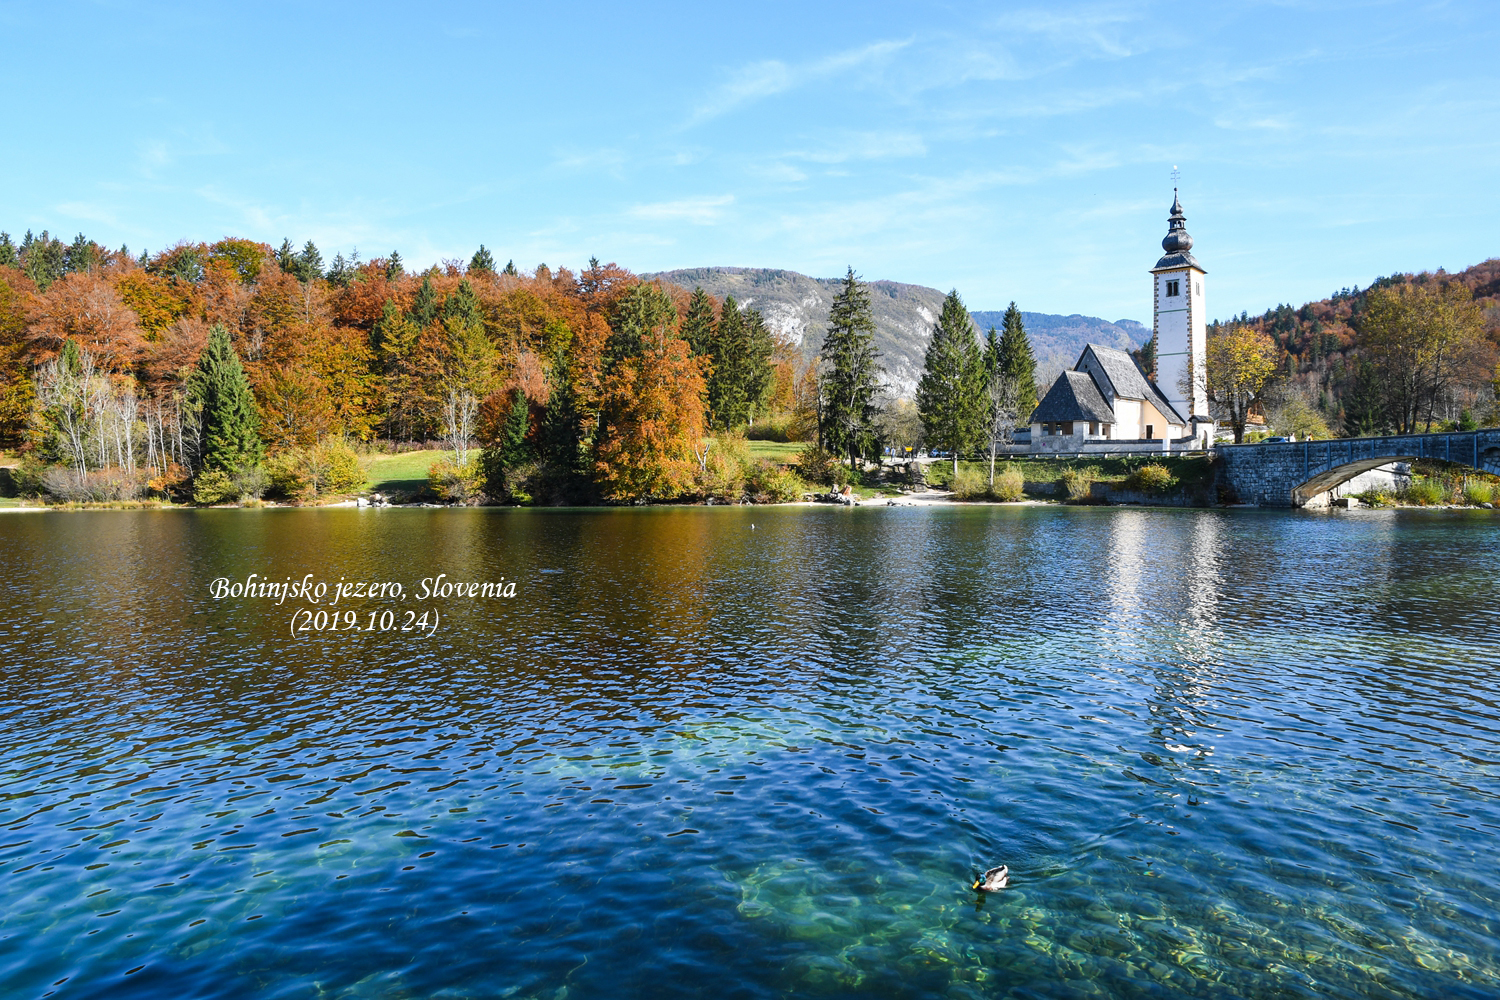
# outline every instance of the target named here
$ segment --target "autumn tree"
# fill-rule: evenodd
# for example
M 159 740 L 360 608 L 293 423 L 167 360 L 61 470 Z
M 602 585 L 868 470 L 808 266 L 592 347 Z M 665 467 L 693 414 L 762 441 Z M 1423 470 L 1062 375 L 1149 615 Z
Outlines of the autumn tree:
M 65 341 L 71 339 L 94 356 L 102 368 L 118 372 L 128 371 L 142 352 L 144 344 L 135 312 L 127 306 L 113 286 L 99 276 L 81 273 L 66 274 L 50 285 L 46 292 L 36 297 L 30 320 L 29 337 L 37 357 L 43 359 L 55 356 Z
M 1484 319 L 1468 288 L 1455 282 L 1444 285 L 1407 283 L 1379 288 L 1369 294 L 1359 328 L 1361 350 L 1377 369 L 1386 397 L 1388 412 L 1398 433 L 1413 433 L 1423 421 L 1430 430 L 1438 404 L 1449 390 L 1468 373 L 1471 351 L 1484 335 Z
M 1204 384 L 1208 401 L 1220 417 L 1230 422 L 1236 443 L 1242 442 L 1247 419 L 1252 408 L 1264 398 L 1280 359 L 1280 352 L 1273 340 L 1265 334 L 1245 326 L 1236 325 L 1210 335 L 1206 340 Z
M 819 377 L 819 444 L 826 450 L 848 458 L 852 469 L 865 456 L 873 452 L 878 441 L 875 401 L 881 382 L 881 370 L 873 339 L 875 329 L 869 292 L 849 267 L 843 284 L 832 303 L 828 328 L 822 343 Z
M 215 470 L 233 476 L 245 469 L 259 465 L 263 456 L 263 447 L 259 432 L 259 415 L 246 374 L 231 344 L 228 331 L 220 324 L 211 328 L 207 346 L 189 383 L 189 395 L 199 408 L 202 432 L 202 448 L 198 461 L 202 470 Z
M 703 397 L 706 391 L 699 360 L 690 356 L 687 343 L 675 334 L 677 315 L 669 297 L 658 285 L 639 285 L 622 300 L 622 330 L 639 330 L 639 349 L 616 360 L 603 383 L 599 439 L 593 471 L 604 498 L 616 503 L 644 499 L 672 499 L 690 488 L 694 471 L 693 450 L 702 438 L 704 427 Z
M 917 388 L 917 403 L 928 445 L 951 452 L 955 476 L 957 474 L 959 453 L 968 450 L 980 440 L 985 424 L 984 375 L 971 317 L 954 289 L 946 296 L 924 356 L 924 369 Z

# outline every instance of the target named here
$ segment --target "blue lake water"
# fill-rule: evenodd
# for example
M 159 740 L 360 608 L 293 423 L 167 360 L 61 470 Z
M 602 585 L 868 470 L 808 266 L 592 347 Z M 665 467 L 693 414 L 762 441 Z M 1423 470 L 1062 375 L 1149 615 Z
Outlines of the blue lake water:
M 316 510 L 0 514 L 0 979 L 5 997 L 213 998 L 972 997 L 1495 997 L 1500 979 L 1500 663 L 1500 517 L 1488 512 L 1288 512 L 978 506 L 928 509 Z M 293 633 L 297 602 L 210 596 L 214 579 L 400 581 L 407 597 L 346 600 L 359 629 Z M 421 579 L 514 582 L 515 597 L 415 599 Z M 974 871 L 1006 862 L 1012 888 L 984 897 L 969 889 Z M 431 635 L 399 629 L 408 612 L 430 614 Z

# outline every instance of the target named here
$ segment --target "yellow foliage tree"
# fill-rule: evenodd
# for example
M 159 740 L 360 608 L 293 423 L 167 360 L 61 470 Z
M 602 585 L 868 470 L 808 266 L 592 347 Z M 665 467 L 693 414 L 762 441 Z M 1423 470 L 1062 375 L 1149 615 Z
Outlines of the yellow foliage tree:
M 1409 283 L 1376 289 L 1368 295 L 1365 314 L 1359 323 L 1359 347 L 1375 364 L 1383 386 L 1389 412 L 1399 433 L 1412 433 L 1424 419 L 1430 430 L 1437 402 L 1472 363 L 1472 348 L 1482 339 L 1485 319 L 1467 288 L 1455 282 L 1447 285 Z
M 1205 387 L 1208 400 L 1231 425 L 1236 443 L 1243 441 L 1245 423 L 1252 407 L 1262 399 L 1280 359 L 1280 350 L 1268 335 L 1245 326 L 1234 326 L 1208 337 L 1205 347 Z

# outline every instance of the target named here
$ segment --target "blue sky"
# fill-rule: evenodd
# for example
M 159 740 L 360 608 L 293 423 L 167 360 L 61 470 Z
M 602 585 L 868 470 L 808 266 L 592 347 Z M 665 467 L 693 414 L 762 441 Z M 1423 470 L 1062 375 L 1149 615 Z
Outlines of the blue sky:
M 327 258 L 357 247 L 365 259 L 397 249 L 410 264 L 469 257 L 480 243 L 526 270 L 540 262 L 577 267 L 594 255 L 640 271 L 711 265 L 776 266 L 832 278 L 851 265 L 862 275 L 958 289 L 968 305 L 1150 320 L 1149 268 L 1160 253 L 1175 164 L 1214 316 L 1309 300 L 1392 271 L 1463 267 L 1500 254 L 1500 20 L 1494 4 L 1405 2 L 930 4 L 409 4 L 0 4 L 0 32 L 11 91 L 4 120 L 0 226 L 17 236 L 27 228 L 156 250 L 182 239 L 315 240 Z

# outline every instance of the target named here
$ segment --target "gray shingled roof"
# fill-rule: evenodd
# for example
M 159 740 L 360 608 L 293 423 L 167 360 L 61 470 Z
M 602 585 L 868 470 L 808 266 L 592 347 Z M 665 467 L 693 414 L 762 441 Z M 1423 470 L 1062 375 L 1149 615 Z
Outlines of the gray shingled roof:
M 1152 271 L 1174 269 L 1184 267 L 1192 267 L 1207 274 L 1190 252 L 1181 251 L 1174 253 L 1169 253 L 1160 258 Z
M 1083 420 L 1113 423 L 1115 419 L 1113 412 L 1090 375 L 1081 371 L 1063 371 L 1030 417 L 1029 423 L 1076 421 Z
M 1085 353 L 1092 352 L 1111 383 L 1115 397 L 1150 400 L 1164 416 L 1170 418 L 1175 416 L 1178 422 L 1186 426 L 1186 421 L 1144 375 L 1128 353 L 1117 349 L 1090 343 L 1085 347 Z M 1078 363 L 1082 364 L 1083 358 L 1082 354 Z

